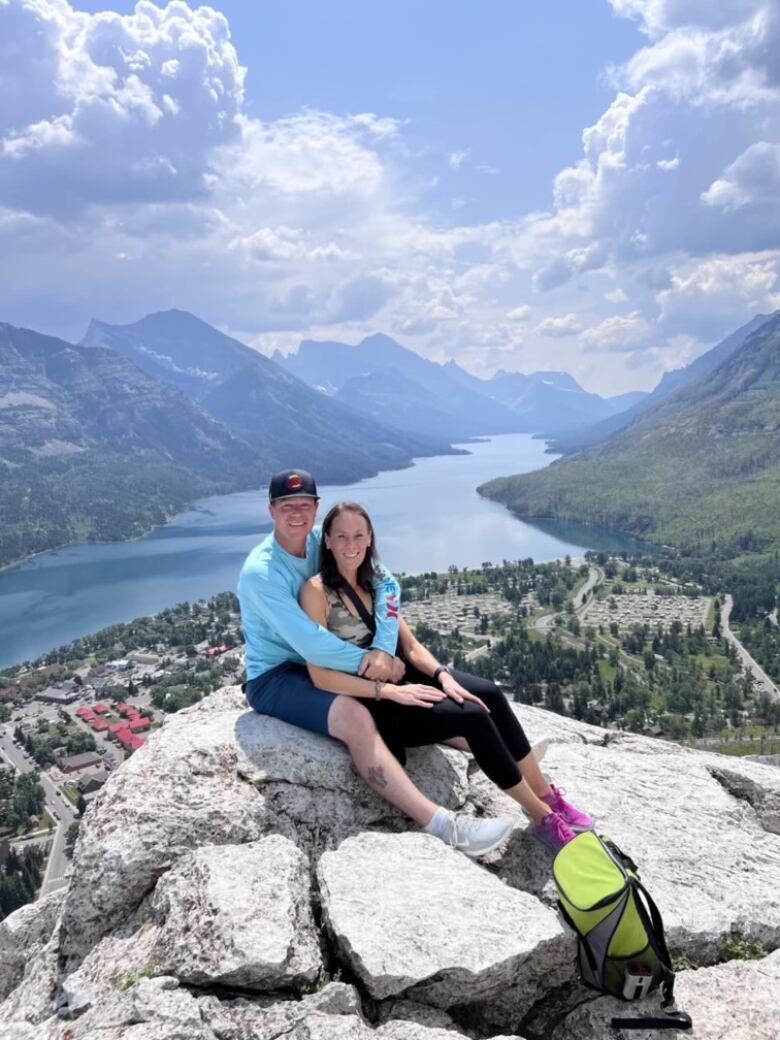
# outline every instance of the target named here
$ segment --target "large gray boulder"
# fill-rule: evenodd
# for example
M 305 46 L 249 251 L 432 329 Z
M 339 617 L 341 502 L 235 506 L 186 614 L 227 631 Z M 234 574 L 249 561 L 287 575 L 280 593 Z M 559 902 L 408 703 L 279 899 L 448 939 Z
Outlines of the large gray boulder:
M 383 999 L 401 994 L 440 1007 L 477 1003 L 500 1005 L 521 1014 L 546 990 L 572 978 L 575 944 L 554 913 L 532 896 L 509 887 L 432 836 L 410 833 L 397 835 L 368 833 L 344 841 L 337 850 L 323 854 L 318 869 L 323 915 L 339 953 L 374 998 Z
M 376 796 L 353 770 L 346 750 L 341 743 L 248 710 L 238 688 L 230 688 L 174 715 L 109 780 L 89 810 L 75 850 L 73 878 L 63 917 L 63 951 L 74 968 L 101 937 L 125 920 L 160 877 L 183 853 L 204 845 L 233 845 L 254 841 L 272 831 L 284 833 L 305 847 L 333 844 L 368 825 L 405 826 L 402 815 Z M 466 760 L 460 752 L 436 748 L 410 754 L 410 772 L 432 797 L 455 809 L 465 801 L 467 790 Z
M 291 841 L 279 834 L 239 846 L 206 846 L 185 855 L 161 879 L 154 891 L 123 927 L 99 941 L 80 965 L 63 980 L 62 989 L 71 1014 L 97 1004 L 108 987 L 123 990 L 146 974 L 170 976 L 190 985 L 236 986 L 260 991 L 311 986 L 317 981 L 323 969 L 318 937 L 312 915 L 308 858 Z

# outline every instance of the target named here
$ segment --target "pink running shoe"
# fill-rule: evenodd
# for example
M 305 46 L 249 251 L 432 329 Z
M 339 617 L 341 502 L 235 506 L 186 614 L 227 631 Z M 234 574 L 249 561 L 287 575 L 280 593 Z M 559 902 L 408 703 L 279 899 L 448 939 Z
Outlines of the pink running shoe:
M 555 812 L 548 812 L 540 824 L 535 825 L 534 832 L 539 839 L 544 842 L 548 848 L 555 852 L 559 851 L 574 838 L 577 836 L 564 819 Z
M 549 847 L 552 851 L 557 853 L 560 849 L 575 837 L 575 833 L 560 815 L 555 812 L 550 812 L 539 824 L 535 825 L 534 830 L 536 837 Z
M 570 803 L 563 797 L 564 792 L 551 784 L 552 795 L 542 796 L 541 800 L 550 807 L 553 812 L 559 815 L 575 833 L 595 828 L 593 819 Z

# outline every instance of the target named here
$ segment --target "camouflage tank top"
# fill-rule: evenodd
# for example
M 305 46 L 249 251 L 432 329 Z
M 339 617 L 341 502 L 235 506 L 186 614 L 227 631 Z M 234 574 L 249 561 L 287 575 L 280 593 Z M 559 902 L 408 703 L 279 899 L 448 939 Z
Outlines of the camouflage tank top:
M 323 585 L 327 604 L 326 628 L 340 638 L 362 648 L 367 648 L 371 645 L 373 638 L 372 633 L 361 619 L 350 612 L 340 598 L 338 592 Z

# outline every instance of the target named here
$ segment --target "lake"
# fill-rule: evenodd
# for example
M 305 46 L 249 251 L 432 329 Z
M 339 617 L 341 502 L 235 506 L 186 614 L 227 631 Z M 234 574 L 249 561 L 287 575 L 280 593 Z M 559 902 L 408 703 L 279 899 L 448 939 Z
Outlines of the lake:
M 235 587 L 242 561 L 269 526 L 264 489 L 201 499 L 189 510 L 135 542 L 78 545 L 41 555 L 0 574 L 0 668 L 36 657 L 48 650 L 106 626 L 156 612 L 183 601 L 195 601 Z M 642 547 L 635 539 L 582 525 L 530 525 L 512 516 L 504 507 L 480 498 L 474 488 L 493 477 L 534 470 L 550 464 L 553 457 L 544 453 L 545 443 L 526 435 L 503 435 L 465 446 L 471 454 L 420 459 L 405 470 L 386 472 L 348 486 L 321 486 L 321 517 L 334 502 L 351 497 L 366 506 L 374 521 L 381 558 L 393 572 L 444 571 L 451 563 L 460 567 L 532 557 L 536 562 L 581 555 L 586 548 L 619 550 Z

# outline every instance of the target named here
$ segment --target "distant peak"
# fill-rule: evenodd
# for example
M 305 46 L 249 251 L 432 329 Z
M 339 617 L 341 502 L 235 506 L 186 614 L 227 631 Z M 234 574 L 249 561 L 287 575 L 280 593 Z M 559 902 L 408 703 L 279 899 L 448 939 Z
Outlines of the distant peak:
M 407 348 L 403 346 L 391 337 L 384 333 L 375 333 L 364 338 L 358 345 L 360 347 L 366 347 L 370 349 L 383 348 L 389 347 L 410 352 Z

